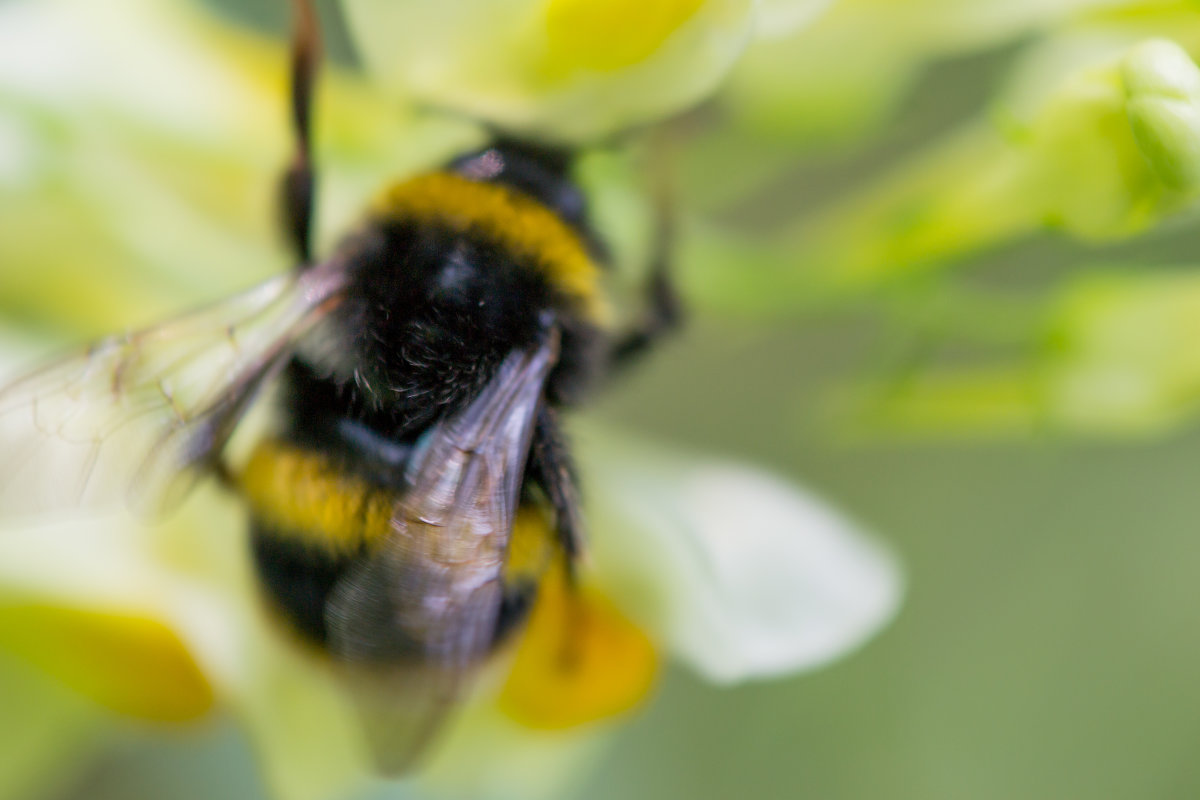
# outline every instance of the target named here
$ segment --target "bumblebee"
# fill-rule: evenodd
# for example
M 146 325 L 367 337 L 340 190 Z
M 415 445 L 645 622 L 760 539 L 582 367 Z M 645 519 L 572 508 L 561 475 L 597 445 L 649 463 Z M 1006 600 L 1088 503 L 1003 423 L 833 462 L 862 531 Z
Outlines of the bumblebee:
M 296 269 L 234 298 L 146 330 L 103 340 L 0 389 L 0 436 L 19 472 L 0 476 L 7 498 L 43 505 L 91 504 L 131 491 L 139 505 L 169 509 L 200 476 L 217 475 L 248 507 L 251 556 L 265 601 L 297 636 L 323 653 L 361 688 L 392 767 L 407 765 L 477 673 L 524 623 L 546 573 L 561 564 L 569 582 L 585 543 L 575 473 L 559 422 L 559 412 L 580 402 L 613 370 L 633 360 L 678 320 L 678 305 L 668 278 L 665 223 L 651 272 L 643 321 L 624 332 L 614 330 L 605 284 L 603 247 L 587 219 L 585 196 L 570 177 L 574 154 L 567 149 L 502 137 L 429 173 L 398 182 L 383 191 L 360 225 L 325 258 L 313 258 L 310 238 L 315 183 L 309 126 L 319 47 L 317 27 L 309 5 L 299 2 L 292 64 L 295 157 L 282 182 L 284 219 L 298 262 Z M 279 423 L 236 468 L 226 458 L 226 446 L 245 414 L 271 387 Z M 401 699 L 380 704 L 378 687 Z

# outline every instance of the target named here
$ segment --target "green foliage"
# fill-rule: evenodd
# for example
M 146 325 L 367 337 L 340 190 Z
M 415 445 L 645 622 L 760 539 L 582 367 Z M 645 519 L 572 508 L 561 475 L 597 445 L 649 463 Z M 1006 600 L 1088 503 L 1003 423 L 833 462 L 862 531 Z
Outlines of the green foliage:
M 1025 436 L 1037 432 L 1124 436 L 1162 431 L 1185 423 L 1200 410 L 1192 353 L 1200 351 L 1200 328 L 1191 322 L 1188 252 L 1152 252 L 1153 243 L 1186 230 L 1196 216 L 1200 185 L 1200 72 L 1189 52 L 1200 52 L 1200 20 L 1186 3 L 1032 4 L 927 3 L 927 12 L 851 0 L 799 33 L 753 47 L 716 107 L 724 127 L 701 128 L 682 160 L 693 222 L 683 248 L 690 296 L 706 308 L 726 315 L 777 318 L 864 311 L 881 321 L 880 353 L 914 342 L 899 358 L 902 368 L 871 375 L 865 368 L 829 401 L 854 435 L 955 436 Z M 1071 264 L 1048 259 L 1012 266 L 1021 278 L 984 266 L 1039 241 L 1066 243 Z M 959 97 L 930 98 L 922 92 L 961 69 Z M 1007 75 L 998 93 L 981 86 L 997 63 Z M 1004 340 L 980 343 L 989 325 L 1003 316 Z M 906 142 L 896 131 L 906 126 L 923 132 Z M 964 55 L 980 49 L 993 54 L 988 62 Z M 1160 263 L 1186 262 L 1165 274 Z

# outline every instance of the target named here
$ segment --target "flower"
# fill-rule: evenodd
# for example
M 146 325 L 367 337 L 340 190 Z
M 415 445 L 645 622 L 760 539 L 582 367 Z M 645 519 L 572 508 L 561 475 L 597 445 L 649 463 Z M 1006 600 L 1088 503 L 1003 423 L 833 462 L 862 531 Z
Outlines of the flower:
M 474 0 L 452 4 L 392 3 L 385 0 L 345 0 L 349 25 L 370 73 L 396 92 L 515 130 L 556 138 L 586 142 L 664 117 L 692 105 L 715 89 L 752 38 L 794 30 L 826 4 L 823 0 L 787 0 L 759 3 L 743 0 L 657 0 L 651 3 L 620 0 L 598 3 L 585 0 L 520 0 L 513 2 Z
M 1196 180 L 1196 153 L 1200 151 L 1200 70 L 1181 42 L 1196 50 L 1200 33 L 1190 16 L 1174 27 L 1169 16 L 1142 27 L 1095 23 L 1103 32 L 1045 44 L 1028 62 L 1057 64 L 1058 79 L 1033 85 L 1031 77 L 1016 81 L 993 127 L 972 126 L 953 143 L 897 174 L 871 197 L 861 197 L 832 212 L 824 245 L 837 254 L 831 272 L 840 285 L 866 284 L 902 270 L 920 273 L 959 264 L 971 254 L 1052 229 L 1095 248 L 1131 241 L 1173 228 L 1195 216 L 1200 187 Z M 939 302 L 958 306 L 949 325 L 968 338 L 990 340 L 1008 352 L 966 367 L 918 369 L 904 386 L 886 389 L 862 381 L 857 389 L 871 427 L 905 433 L 934 431 L 1012 436 L 1043 430 L 1114 436 L 1157 434 L 1181 424 L 1195 415 L 1199 373 L 1191 358 L 1193 282 L 1186 267 L 1143 263 L 1131 268 L 1102 262 L 1028 299 L 959 291 Z M 1161 26 L 1178 40 L 1143 37 Z
M 175 3 L 117 0 L 100 7 L 78 0 L 17 0 L 0 7 L 0 238 L 6 269 L 0 272 L 0 309 L 8 367 L 47 345 L 151 320 L 224 294 L 287 266 L 271 239 L 273 176 L 287 151 L 282 48 Z M 565 594 L 548 584 L 502 688 L 468 707 L 425 774 L 426 784 L 476 796 L 544 796 L 593 755 L 604 717 L 625 711 L 648 691 L 660 646 L 714 680 L 726 683 L 783 674 L 825 662 L 861 643 L 893 614 L 901 587 L 891 556 L 822 502 L 757 469 L 707 459 L 666 455 L 593 426 L 578 431 L 595 529 L 594 569 L 587 574 L 581 625 L 568 630 L 596 660 L 559 685 L 538 652 L 556 634 Z M 229 713 L 248 730 L 275 794 L 287 800 L 339 796 L 360 788 L 368 772 L 349 703 L 321 669 L 280 634 L 259 606 L 244 547 L 240 509 L 207 487 L 161 528 L 142 529 L 121 514 L 4 521 L 0 533 L 0 668 L 7 694 L 28 699 L 27 708 L 10 709 L 0 727 L 37 724 L 40 732 L 0 774 L 0 788 L 28 789 L 113 721 L 108 713 L 173 724 Z M 595 20 L 595 33 L 629 16 L 620 2 L 606 16 L 583 4 L 553 3 L 537 79 L 543 83 L 492 120 L 533 125 L 557 119 L 572 137 L 645 120 L 692 102 L 715 84 L 753 28 L 749 3 L 664 3 L 664 15 L 627 31 L 629 47 L 612 55 L 580 32 L 579 20 Z M 347 73 L 334 70 L 320 101 L 322 240 L 329 241 L 379 179 L 430 165 L 480 139 L 478 125 L 404 109 Z M 425 87 L 449 98 L 487 96 L 469 77 L 448 77 Z M 774 19 L 795 24 L 801 14 L 776 3 Z M 600 91 L 599 71 L 624 88 Z M 470 30 L 472 47 L 490 39 L 483 28 Z M 682 70 L 695 80 L 675 83 Z
M 1183 308 L 1193 260 L 1140 256 L 1134 247 L 1179 234 L 1197 214 L 1197 65 L 1200 25 L 1187 3 L 1123 1 L 1003 3 L 937 0 L 898 4 L 842 0 L 810 25 L 750 47 L 709 106 L 723 121 L 685 143 L 682 154 L 692 233 L 684 243 L 689 297 L 717 314 L 755 318 L 867 313 L 881 325 L 871 353 L 826 402 L 840 430 L 858 438 L 952 436 L 1026 437 L 1052 431 L 1093 436 L 1146 436 L 1180 428 L 1200 412 L 1196 371 L 1186 357 L 1196 336 Z M 1018 285 L 978 278 L 1012 266 L 1013 253 L 1055 245 L 1054 263 Z M 1109 335 L 1136 318 L 1156 320 L 1131 338 Z M 802 204 L 794 200 L 796 176 L 822 188 Z M 837 173 L 846 179 L 828 186 L 829 162 L 871 166 Z M 974 73 L 967 92 L 945 76 Z M 775 224 L 746 226 L 744 219 L 764 215 Z M 945 118 L 930 125 L 931 108 Z

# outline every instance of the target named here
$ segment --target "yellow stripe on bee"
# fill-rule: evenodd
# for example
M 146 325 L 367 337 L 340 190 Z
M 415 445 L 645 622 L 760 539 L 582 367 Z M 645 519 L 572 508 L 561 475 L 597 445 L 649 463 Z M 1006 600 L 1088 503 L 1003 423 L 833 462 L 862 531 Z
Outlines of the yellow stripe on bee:
M 531 728 L 546 730 L 565 729 L 625 713 L 638 705 L 652 689 L 658 668 L 658 654 L 650 639 L 607 599 L 593 589 L 569 586 L 560 560 L 546 575 L 525 631 L 519 643 L 511 671 L 499 697 L 500 709 L 516 722 Z
M 385 538 L 391 530 L 391 519 L 397 498 L 395 494 L 372 486 L 362 479 L 337 468 L 324 454 L 269 439 L 261 443 L 252 454 L 240 479 L 241 489 L 255 516 L 276 534 L 296 537 L 313 545 L 345 554 L 353 553 L 363 545 L 369 546 Z
M 460 233 L 477 233 L 516 255 L 530 259 L 539 265 L 558 289 L 577 302 L 590 320 L 598 324 L 607 324 L 612 316 L 602 291 L 600 266 L 590 257 L 580 236 L 561 218 L 536 200 L 502 185 L 478 182 L 451 173 L 435 172 L 413 178 L 388 188 L 375 205 L 375 214 L 383 218 L 406 219 L 425 224 L 440 224 Z

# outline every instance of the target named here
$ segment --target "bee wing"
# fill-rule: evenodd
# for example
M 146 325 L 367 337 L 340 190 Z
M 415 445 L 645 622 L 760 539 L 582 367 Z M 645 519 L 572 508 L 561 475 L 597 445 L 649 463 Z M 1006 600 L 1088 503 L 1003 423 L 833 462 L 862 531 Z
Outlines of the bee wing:
M 465 684 L 492 650 L 502 599 L 501 575 L 536 416 L 547 374 L 557 359 L 557 337 L 554 333 L 538 347 L 510 354 L 477 398 L 463 410 L 437 424 L 420 443 L 406 469 L 407 488 L 392 517 L 392 531 L 381 552 L 369 556 L 334 587 L 326 615 L 332 653 L 353 665 L 406 664 L 391 673 L 390 699 L 378 691 L 379 681 L 358 683 L 367 730 L 381 767 L 393 772 L 409 767 L 459 698 Z
M 0 508 L 8 513 L 102 505 L 127 496 L 146 509 L 163 510 L 183 495 L 200 468 L 211 465 L 261 387 L 285 362 L 295 341 L 321 317 L 342 284 L 340 270 L 333 263 L 273 279 L 233 298 L 142 331 L 101 340 L 0 388 Z

